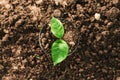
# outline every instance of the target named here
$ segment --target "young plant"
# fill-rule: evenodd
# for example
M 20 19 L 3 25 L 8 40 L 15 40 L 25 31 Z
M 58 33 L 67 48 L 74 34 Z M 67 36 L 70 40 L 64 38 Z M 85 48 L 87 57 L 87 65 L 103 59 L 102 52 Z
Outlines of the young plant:
M 51 50 L 53 64 L 55 65 L 61 62 L 67 58 L 69 49 L 68 44 L 63 40 L 62 39 L 63 35 L 64 37 L 64 27 L 60 21 L 61 20 L 56 19 L 58 18 L 52 17 L 51 21 L 50 25 L 51 23 L 51 31 L 56 38 L 59 38 L 57 40 L 53 42 Z

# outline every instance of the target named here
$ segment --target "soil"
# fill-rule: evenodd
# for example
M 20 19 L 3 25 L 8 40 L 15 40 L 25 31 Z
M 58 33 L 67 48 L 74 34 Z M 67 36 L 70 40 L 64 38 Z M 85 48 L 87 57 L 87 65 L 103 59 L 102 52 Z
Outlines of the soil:
M 0 80 L 120 80 L 120 0 L 54 0 L 0 0 Z M 65 34 L 63 39 L 69 44 L 71 52 L 75 48 L 76 44 L 78 44 L 76 49 L 75 49 L 74 53 L 69 55 L 66 60 L 54 67 L 52 61 L 51 63 L 51 58 L 50 54 L 45 54 L 50 52 L 51 44 L 55 39 L 53 35 L 51 34 L 50 29 L 48 25 L 52 16 L 54 16 L 60 20 L 65 27 Z M 44 28 L 42 35 L 41 43 L 46 52 L 46 53 L 40 48 L 39 41 L 39 32 Z M 100 19 L 96 20 L 94 17 L 95 13 L 100 13 Z

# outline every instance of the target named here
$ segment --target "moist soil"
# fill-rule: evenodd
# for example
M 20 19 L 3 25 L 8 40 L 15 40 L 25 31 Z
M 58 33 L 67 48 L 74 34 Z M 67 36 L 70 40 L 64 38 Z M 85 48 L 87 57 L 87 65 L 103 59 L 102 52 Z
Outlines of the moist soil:
M 0 80 L 120 80 L 120 0 L 54 0 L 0 0 Z M 54 16 L 60 20 L 63 24 L 65 28 L 65 34 L 63 38 L 68 44 L 70 46 L 70 50 L 69 55 L 66 60 L 55 66 L 53 65 L 50 52 L 51 46 L 55 38 L 51 33 L 48 25 L 52 16 Z M 94 16 L 96 12 L 100 14 L 100 19 L 96 20 Z M 39 41 L 40 41 L 43 48 L 42 50 L 40 46 Z M 42 29 L 42 32 L 40 36 L 39 35 Z M 38 39 L 41 37 L 41 40 Z

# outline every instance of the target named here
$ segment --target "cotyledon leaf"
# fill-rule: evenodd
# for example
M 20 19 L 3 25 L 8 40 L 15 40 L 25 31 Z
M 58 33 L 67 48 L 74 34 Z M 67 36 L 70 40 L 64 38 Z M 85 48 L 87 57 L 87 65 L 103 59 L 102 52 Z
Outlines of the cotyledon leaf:
M 58 18 L 52 17 L 51 21 L 50 25 L 51 23 L 51 31 L 54 35 L 54 36 L 58 38 L 62 38 L 64 34 L 64 28 L 61 22 L 59 21 L 61 20 L 56 19 Z
M 55 65 L 61 62 L 66 59 L 66 58 L 68 55 L 69 48 L 67 43 L 63 40 L 61 39 L 59 39 L 55 41 L 52 45 L 52 54 L 51 52 L 52 56 L 52 60 L 54 65 Z

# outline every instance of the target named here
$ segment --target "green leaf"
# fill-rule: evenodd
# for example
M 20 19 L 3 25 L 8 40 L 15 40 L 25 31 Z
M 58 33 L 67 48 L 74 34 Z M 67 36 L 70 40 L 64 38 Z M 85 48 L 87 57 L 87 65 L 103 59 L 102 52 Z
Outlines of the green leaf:
M 56 19 L 58 18 L 52 17 L 51 22 L 51 31 L 54 35 L 54 36 L 58 38 L 62 38 L 64 34 L 64 28 L 61 22 L 59 21 L 61 20 Z
M 61 62 L 66 59 L 66 58 L 68 55 L 69 48 L 67 44 L 64 40 L 59 39 L 55 41 L 52 45 L 52 60 L 54 65 L 55 65 Z

